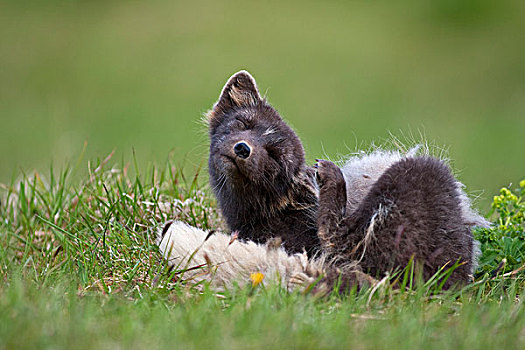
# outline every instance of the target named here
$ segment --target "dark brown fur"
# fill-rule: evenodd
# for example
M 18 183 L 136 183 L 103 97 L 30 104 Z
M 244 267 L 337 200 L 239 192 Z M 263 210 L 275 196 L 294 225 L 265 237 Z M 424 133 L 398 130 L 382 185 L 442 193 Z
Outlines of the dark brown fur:
M 425 280 L 431 277 L 443 266 L 452 267 L 456 262 L 460 263 L 444 286 L 449 287 L 455 283 L 468 281 L 470 272 L 472 268 L 473 238 L 469 228 L 464 222 L 460 214 L 460 206 L 454 179 L 449 169 L 442 161 L 429 157 L 405 158 L 391 166 L 378 180 L 356 211 L 344 216 L 346 198 L 345 183 L 339 168 L 329 161 L 321 161 L 318 166 L 318 176 L 320 180 L 320 200 L 318 216 L 319 232 L 328 232 L 322 238 L 323 249 L 335 260 L 335 264 L 343 264 L 348 261 L 358 261 L 363 270 L 377 276 L 387 271 L 406 266 L 412 257 L 420 268 Z
M 238 231 L 240 238 L 263 243 L 271 238 L 280 237 L 286 250 L 293 253 L 305 250 L 311 255 L 321 250 L 329 255 L 333 264 L 323 283 L 331 283 L 342 277 L 342 288 L 347 288 L 356 283 L 355 273 L 361 269 L 375 276 L 406 265 L 412 257 L 422 269 L 423 277 L 428 280 L 443 265 L 451 266 L 458 261 L 462 264 L 447 282 L 447 286 L 460 282 L 466 282 L 472 265 L 473 238 L 460 213 L 460 200 L 455 189 L 455 181 L 448 168 L 442 161 L 428 157 L 406 158 L 392 165 L 378 180 L 356 211 L 346 214 L 346 184 L 340 169 L 329 161 L 320 161 L 315 169 L 306 167 L 302 144 L 294 132 L 271 106 L 260 96 L 253 78 L 247 72 L 239 72 L 228 81 L 217 103 L 209 113 L 210 154 L 209 163 L 210 181 L 226 221 L 232 231 Z M 319 198 L 317 198 L 316 180 L 319 187 Z M 355 269 L 355 260 L 361 268 Z
M 209 120 L 210 147 L 209 170 L 211 184 L 229 228 L 238 232 L 241 239 L 248 239 L 262 243 L 273 237 L 280 236 L 286 249 L 290 252 L 301 252 L 305 249 L 309 254 L 313 254 L 319 247 L 315 217 L 317 210 L 317 201 L 312 169 L 308 170 L 305 164 L 303 147 L 297 136 L 278 114 L 259 94 L 254 81 L 247 73 L 241 72 L 232 77 L 224 88 L 219 100 L 208 116 Z M 238 142 L 244 142 L 252 147 L 248 158 L 239 157 L 233 149 Z

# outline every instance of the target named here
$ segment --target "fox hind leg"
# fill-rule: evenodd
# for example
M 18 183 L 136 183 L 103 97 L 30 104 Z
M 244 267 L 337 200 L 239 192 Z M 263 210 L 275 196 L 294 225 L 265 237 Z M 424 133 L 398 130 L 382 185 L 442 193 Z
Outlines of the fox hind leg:
M 318 235 L 324 250 L 328 253 L 334 252 L 340 244 L 339 239 L 344 228 L 343 225 L 345 215 L 347 198 L 346 189 L 346 182 L 340 169 L 332 162 L 325 160 L 319 160 L 315 166 L 316 170 L 316 177 L 319 187 L 319 206 L 317 215 Z

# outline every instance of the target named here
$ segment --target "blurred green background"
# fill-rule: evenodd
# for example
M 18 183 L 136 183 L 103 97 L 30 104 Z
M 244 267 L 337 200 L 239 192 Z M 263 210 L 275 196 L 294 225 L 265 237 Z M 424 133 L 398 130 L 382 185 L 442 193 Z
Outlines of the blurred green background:
M 57 166 L 76 161 L 87 140 L 87 159 L 103 158 L 114 148 L 117 152 L 116 160 L 132 161 L 132 148 L 141 166 L 151 161 L 161 164 L 171 153 L 189 170 L 207 161 L 207 132 L 199 122 L 200 117 L 214 102 L 227 78 L 239 69 L 248 69 L 256 78 L 261 90 L 298 132 L 305 144 L 309 161 L 319 157 L 335 157 L 389 138 L 389 133 L 402 137 L 411 134 L 417 139 L 422 135 L 431 142 L 448 149 L 454 167 L 470 193 L 481 194 L 480 206 L 488 209 L 488 199 L 502 186 L 517 182 L 525 176 L 525 1 L 453 0 L 355 1 L 32 1 L 0 1 L 0 181 L 5 183 L 21 172 L 47 171 L 51 162 Z

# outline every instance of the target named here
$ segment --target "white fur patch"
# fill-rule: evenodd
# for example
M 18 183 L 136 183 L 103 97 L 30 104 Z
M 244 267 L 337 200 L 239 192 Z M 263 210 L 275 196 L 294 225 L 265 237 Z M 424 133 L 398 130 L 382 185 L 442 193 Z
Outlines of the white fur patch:
M 274 129 L 270 129 L 272 128 L 268 129 L 263 133 L 263 136 L 269 135 L 274 133 L 277 131 Z
M 300 254 L 288 255 L 282 247 L 272 248 L 252 242 L 231 241 L 231 237 L 221 232 L 215 232 L 206 240 L 209 232 L 193 227 L 179 221 L 174 221 L 162 238 L 162 231 L 159 231 L 157 243 L 163 256 L 168 260 L 168 264 L 178 270 L 192 269 L 183 273 L 183 279 L 198 282 L 209 279 L 214 287 L 231 287 L 235 282 L 242 286 L 250 282 L 250 273 L 262 273 L 264 277 L 263 283 L 278 283 L 290 290 L 294 289 L 306 279 L 311 282 L 323 272 L 324 259 L 308 259 L 306 254 Z M 202 268 L 193 268 L 202 265 Z

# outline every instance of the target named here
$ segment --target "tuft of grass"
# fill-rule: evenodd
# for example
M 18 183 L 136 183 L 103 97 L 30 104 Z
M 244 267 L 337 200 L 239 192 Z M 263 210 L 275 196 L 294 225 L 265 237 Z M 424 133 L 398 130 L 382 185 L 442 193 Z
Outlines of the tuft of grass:
M 0 186 L 0 348 L 173 348 L 306 348 L 412 348 L 523 347 L 525 343 L 525 313 L 522 296 L 525 290 L 525 275 L 518 265 L 493 273 L 481 273 L 473 283 L 461 289 L 442 291 L 442 283 L 457 265 L 446 266 L 431 279 L 423 282 L 413 264 L 384 278 L 371 288 L 343 295 L 334 294 L 323 298 L 297 292 L 289 293 L 279 286 L 262 284 L 256 270 L 253 277 L 258 283 L 217 293 L 204 283 L 196 287 L 182 278 L 184 270 L 170 271 L 153 242 L 160 224 L 169 219 L 182 220 L 201 228 L 220 228 L 222 224 L 209 189 L 200 182 L 198 173 L 189 178 L 169 160 L 161 167 L 150 166 L 140 172 L 135 165 L 110 166 L 111 155 L 89 164 L 87 175 L 79 181 L 74 179 L 75 168 L 51 169 L 49 174 L 22 174 L 19 180 Z M 482 271 L 490 270 L 498 260 L 482 264 Z M 506 222 L 506 215 L 496 217 L 495 222 Z M 519 195 L 513 203 L 523 204 Z M 482 245 L 484 258 L 489 250 Z
M 491 208 L 489 215 L 493 217 L 493 226 L 487 229 L 480 229 L 475 232 L 475 237 L 481 244 L 482 255 L 480 259 L 480 271 L 483 273 L 508 273 L 515 274 L 525 268 L 525 179 L 519 183 L 519 187 L 513 191 L 505 187 L 501 189 L 499 195 L 494 196 Z
M 78 186 L 70 182 L 72 169 L 68 168 L 56 174 L 52 168 L 47 178 L 36 172 L 30 176 L 24 174 L 21 179 L 8 185 L 2 185 L 0 236 L 0 271 L 7 281 L 10 275 L 18 273 L 40 284 L 54 283 L 64 275 L 78 282 L 80 291 L 96 290 L 105 293 L 119 292 L 140 293 L 143 288 L 151 288 L 156 277 L 162 276 L 163 263 L 154 242 L 159 225 L 170 219 L 179 219 L 201 228 L 221 225 L 212 199 L 198 182 L 198 171 L 192 179 L 186 179 L 182 171 L 168 161 L 163 168 L 150 167 L 146 171 L 146 177 L 130 170 L 128 165 L 107 168 L 107 164 L 111 159 L 112 154 L 105 159 L 88 165 L 88 175 Z

